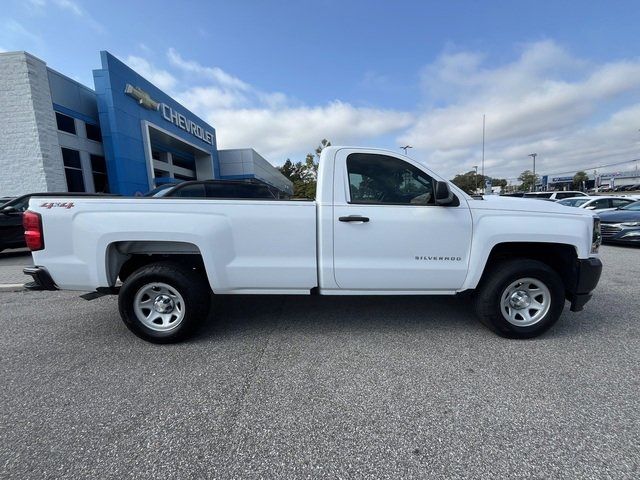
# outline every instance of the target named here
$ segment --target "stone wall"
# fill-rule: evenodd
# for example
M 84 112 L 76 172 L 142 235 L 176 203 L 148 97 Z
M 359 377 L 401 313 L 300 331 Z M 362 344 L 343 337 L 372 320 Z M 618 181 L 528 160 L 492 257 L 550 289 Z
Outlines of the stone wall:
M 0 53 L 0 195 L 5 196 L 44 191 L 66 191 L 66 182 L 49 86 L 46 64 L 40 60 L 24 52 Z

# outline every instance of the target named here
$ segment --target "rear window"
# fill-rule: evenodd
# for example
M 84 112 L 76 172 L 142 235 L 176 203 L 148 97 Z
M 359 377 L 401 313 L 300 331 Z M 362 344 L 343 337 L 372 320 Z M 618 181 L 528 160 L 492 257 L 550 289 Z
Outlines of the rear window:
M 549 198 L 552 196 L 552 192 L 548 192 L 550 193 L 525 193 L 524 196 L 526 198 Z
M 569 191 L 565 192 L 559 192 L 555 195 L 557 199 L 562 199 L 579 196 L 585 196 L 580 192 L 576 192 Z

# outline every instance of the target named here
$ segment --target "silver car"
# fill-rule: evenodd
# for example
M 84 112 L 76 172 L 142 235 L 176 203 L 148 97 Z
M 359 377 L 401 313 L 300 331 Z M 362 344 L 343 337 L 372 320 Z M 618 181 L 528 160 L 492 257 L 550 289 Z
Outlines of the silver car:
M 599 196 L 589 197 L 581 196 L 579 197 L 574 197 L 558 200 L 557 203 L 563 205 L 573 207 L 582 208 L 599 212 L 614 210 L 618 208 L 623 207 L 635 201 L 634 199 L 626 197 L 612 196 Z

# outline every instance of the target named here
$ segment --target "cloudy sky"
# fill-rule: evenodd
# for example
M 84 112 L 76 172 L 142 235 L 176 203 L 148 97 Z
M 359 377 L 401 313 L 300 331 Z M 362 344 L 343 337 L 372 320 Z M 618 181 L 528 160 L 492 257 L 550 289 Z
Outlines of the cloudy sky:
M 538 152 L 537 171 L 552 174 L 640 158 L 640 5 L 637 1 L 467 2 L 308 0 L 286 2 L 248 1 L 177 1 L 4 0 L 0 18 L 0 50 L 27 50 L 45 60 L 49 66 L 93 87 L 91 69 L 99 67 L 99 50 L 107 49 L 216 127 L 220 148 L 252 146 L 276 165 L 288 158 L 301 159 L 324 137 L 336 144 L 376 146 L 396 150 L 403 145 L 413 145 L 410 155 L 447 176 L 472 169 L 481 159 L 482 115 L 486 114 L 486 173 L 491 176 L 513 178 L 531 165 L 528 153 Z M 635 168 L 637 161 L 602 169 L 609 171 Z

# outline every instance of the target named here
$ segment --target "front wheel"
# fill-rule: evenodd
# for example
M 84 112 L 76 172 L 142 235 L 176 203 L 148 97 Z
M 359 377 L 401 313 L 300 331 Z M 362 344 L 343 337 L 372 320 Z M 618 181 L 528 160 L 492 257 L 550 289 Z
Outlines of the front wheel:
M 564 285 L 559 275 L 547 265 L 538 261 L 526 259 L 515 259 L 500 263 L 492 268 L 480 285 L 476 297 L 476 312 L 481 322 L 499 335 L 510 338 L 530 338 L 538 336 L 550 328 L 559 318 L 564 307 Z
M 205 276 L 195 270 L 173 262 L 160 262 L 141 267 L 128 277 L 120 290 L 118 302 L 121 316 L 126 326 L 139 337 L 154 343 L 174 343 L 185 339 L 194 333 L 198 326 L 208 316 L 211 293 Z

